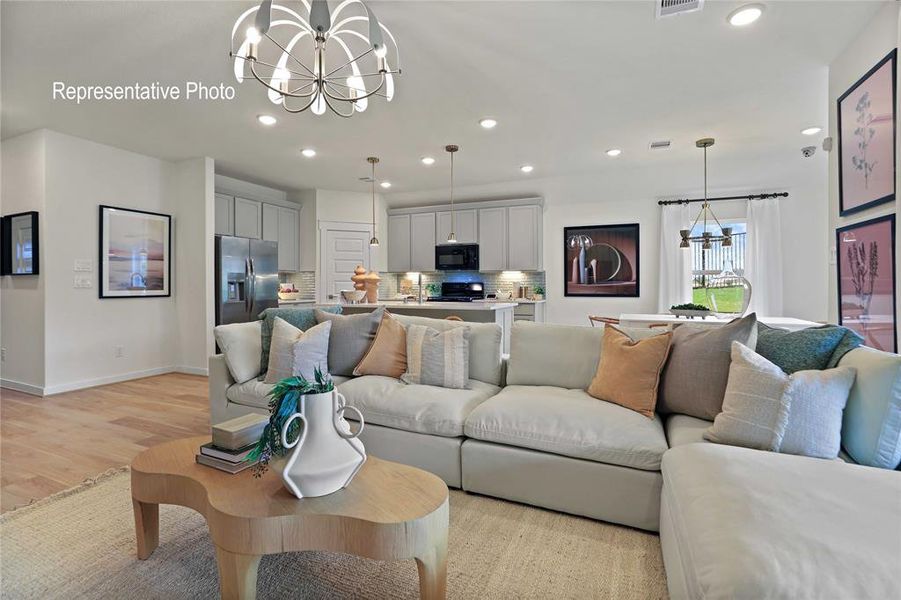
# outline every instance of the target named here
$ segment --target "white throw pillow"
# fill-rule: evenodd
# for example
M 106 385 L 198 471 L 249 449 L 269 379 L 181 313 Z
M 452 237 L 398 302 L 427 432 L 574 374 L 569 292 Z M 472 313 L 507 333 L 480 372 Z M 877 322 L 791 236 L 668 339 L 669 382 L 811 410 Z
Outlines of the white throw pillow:
M 268 367 L 265 378 L 265 383 L 274 384 L 283 379 L 296 375 L 300 375 L 313 382 L 316 367 L 328 374 L 328 344 L 331 325 L 328 321 L 312 327 L 305 332 L 277 316 L 273 325 Z
M 430 327 L 419 325 L 408 325 L 407 330 L 407 371 L 400 379 L 406 383 L 428 385 L 457 389 L 469 388 L 469 330 L 465 327 L 459 327 L 440 332 Z
M 780 368 L 741 343 L 732 341 L 731 362 L 722 411 L 715 419 L 713 425 L 704 433 L 704 438 L 713 442 L 784 453 L 831 459 L 838 457 L 841 440 L 842 414 L 856 375 L 856 369 L 845 367 L 823 370 L 806 370 L 787 375 Z
M 217 344 L 224 355 L 227 366 L 235 382 L 242 383 L 259 376 L 261 369 L 260 359 L 261 351 L 261 321 L 250 322 L 221 325 L 214 328 L 214 336 Z

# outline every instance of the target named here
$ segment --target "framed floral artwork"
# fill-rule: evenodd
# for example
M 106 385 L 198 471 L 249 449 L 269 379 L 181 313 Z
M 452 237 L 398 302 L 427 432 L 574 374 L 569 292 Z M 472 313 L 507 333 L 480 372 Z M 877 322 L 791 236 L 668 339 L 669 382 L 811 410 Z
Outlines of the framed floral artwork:
M 895 238 L 895 215 L 888 215 L 836 229 L 836 238 L 839 322 L 863 336 L 865 345 L 888 352 L 897 352 L 895 279 L 896 275 Z
M 99 251 L 100 298 L 159 297 L 170 297 L 171 271 L 171 215 L 107 206 L 100 206 L 99 227 L 100 238 Z
M 564 284 L 565 296 L 626 297 L 639 297 L 639 224 L 631 224 L 564 227 Z
M 845 216 L 895 199 L 896 105 L 896 67 L 897 49 L 895 49 L 870 70 L 837 100 L 838 135 L 839 189 L 840 215 Z

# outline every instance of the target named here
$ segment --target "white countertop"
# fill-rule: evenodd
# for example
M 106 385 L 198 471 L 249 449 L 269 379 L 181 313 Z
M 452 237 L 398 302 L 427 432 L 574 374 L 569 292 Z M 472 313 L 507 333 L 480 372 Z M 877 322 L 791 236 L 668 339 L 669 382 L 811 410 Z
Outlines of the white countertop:
M 621 314 L 619 318 L 622 325 L 628 326 L 632 324 L 640 325 L 650 323 L 678 323 L 698 325 L 708 325 L 713 326 L 725 324 L 731 321 L 731 318 L 719 318 L 711 315 L 703 319 L 699 317 L 691 319 L 668 314 Z M 769 326 L 774 327 L 795 330 L 819 326 L 820 323 L 789 317 L 762 317 L 758 316 L 757 321 Z
M 507 302 L 519 304 L 536 304 L 545 303 L 546 299 L 539 300 L 535 300 L 522 298 L 516 298 L 510 299 L 501 298 L 497 299 L 488 299 L 479 301 L 479 300 L 474 302 Z
M 306 299 L 302 299 L 286 300 L 279 299 L 278 304 L 280 305 L 307 304 L 315 304 L 316 300 L 313 298 Z
M 416 302 L 405 303 L 401 301 L 380 301 L 376 303 L 344 304 L 340 306 L 348 308 L 376 308 L 383 306 L 390 308 L 396 308 L 420 310 L 440 310 L 445 311 L 449 310 L 458 311 L 492 311 L 515 308 L 518 304 L 511 302 L 425 302 L 421 304 Z M 334 302 L 333 304 L 318 304 L 317 307 L 334 306 Z

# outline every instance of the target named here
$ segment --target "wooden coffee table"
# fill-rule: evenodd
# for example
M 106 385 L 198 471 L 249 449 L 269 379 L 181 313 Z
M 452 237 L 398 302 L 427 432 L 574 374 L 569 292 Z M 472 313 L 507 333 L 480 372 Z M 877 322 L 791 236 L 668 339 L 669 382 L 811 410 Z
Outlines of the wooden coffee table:
M 415 559 L 418 567 L 421 599 L 445 598 L 446 589 L 446 559 L 448 528 L 448 489 L 440 478 L 419 469 L 370 457 L 348 488 L 321 498 L 296 499 L 284 488 L 280 476 L 271 469 L 261 478 L 253 478 L 250 468 L 234 476 L 196 463 L 194 457 L 200 445 L 210 441 L 210 437 L 197 437 L 165 443 L 142 452 L 131 464 L 131 482 L 136 530 L 138 559 L 147 559 L 159 542 L 159 504 L 175 504 L 192 508 L 204 515 L 216 550 L 222 599 L 255 597 L 258 565 L 263 554 L 310 550 L 341 552 L 379 560 Z

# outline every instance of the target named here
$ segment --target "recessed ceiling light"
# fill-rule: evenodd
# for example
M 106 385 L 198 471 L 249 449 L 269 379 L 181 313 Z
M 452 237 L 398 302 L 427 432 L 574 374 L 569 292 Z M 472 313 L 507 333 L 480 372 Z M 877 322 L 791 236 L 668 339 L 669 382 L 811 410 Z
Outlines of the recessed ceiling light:
M 426 156 L 421 158 L 422 165 L 423 164 L 427 166 L 431 166 L 435 163 L 435 159 L 432 157 Z
M 523 165 L 520 167 L 520 171 L 524 173 L 530 173 L 533 171 L 534 167 L 531 165 Z
M 315 157 L 317 153 L 314 149 L 310 148 L 304 148 L 301 152 L 304 157 L 310 158 Z
M 478 123 L 485 129 L 490 129 L 494 128 L 497 124 L 497 120 L 493 118 L 482 118 Z
M 391 182 L 387 181 L 382 181 L 380 184 L 381 187 L 386 189 L 391 187 Z
M 760 18 L 764 9 L 763 4 L 750 4 L 741 7 L 730 13 L 727 19 L 729 23 L 733 26 L 739 27 L 749 25 L 753 23 Z
M 270 115 L 261 114 L 257 116 L 257 120 L 262 124 L 267 126 L 271 126 L 277 123 L 277 119 Z
M 807 136 L 815 135 L 823 130 L 819 127 L 813 126 L 815 127 L 809 127 L 801 130 L 802 135 L 809 135 Z
M 622 150 L 617 148 L 613 148 L 606 151 L 606 154 L 610 157 L 615 157 L 619 156 L 622 152 Z

